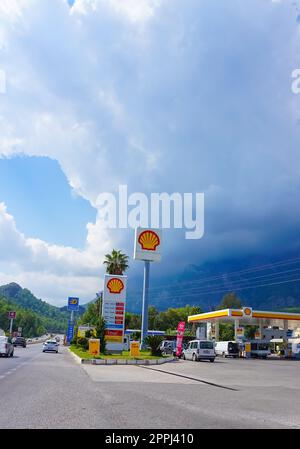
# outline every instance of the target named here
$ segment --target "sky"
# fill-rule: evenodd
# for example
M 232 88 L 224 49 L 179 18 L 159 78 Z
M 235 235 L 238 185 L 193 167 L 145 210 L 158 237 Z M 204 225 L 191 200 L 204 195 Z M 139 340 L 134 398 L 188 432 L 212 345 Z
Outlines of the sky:
M 0 284 L 15 281 L 28 288 L 37 296 L 59 306 L 65 305 L 68 296 L 80 296 L 82 303 L 92 299 L 103 284 L 103 256 L 114 248 L 119 248 L 133 256 L 133 229 L 103 229 L 97 199 L 102 192 L 117 192 L 120 184 L 127 184 L 129 192 L 193 192 L 203 192 L 205 196 L 205 234 L 200 240 L 186 240 L 182 230 L 165 230 L 163 236 L 163 260 L 153 268 L 154 280 L 163 274 L 171 277 L 183 271 L 188 265 L 221 260 L 228 257 L 251 257 L 256 254 L 279 254 L 299 247 L 300 203 L 300 96 L 292 92 L 292 71 L 300 67 L 300 5 L 299 1 L 279 0 L 0 0 L 0 71 L 5 74 L 5 92 L 0 92 Z M 129 277 L 142 275 L 142 264 L 131 259 Z

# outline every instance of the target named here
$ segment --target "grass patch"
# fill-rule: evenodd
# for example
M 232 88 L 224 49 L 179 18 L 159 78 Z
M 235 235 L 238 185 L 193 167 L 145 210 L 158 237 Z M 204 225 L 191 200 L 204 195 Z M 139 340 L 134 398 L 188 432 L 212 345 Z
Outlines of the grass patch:
M 131 357 L 130 355 L 130 351 L 122 351 L 122 354 L 100 354 L 100 356 L 93 356 L 87 351 L 74 345 L 70 345 L 69 347 L 71 351 L 83 359 L 125 359 L 130 360 L 159 359 L 168 357 L 166 356 L 151 356 L 151 355 L 150 351 L 141 351 L 139 357 Z

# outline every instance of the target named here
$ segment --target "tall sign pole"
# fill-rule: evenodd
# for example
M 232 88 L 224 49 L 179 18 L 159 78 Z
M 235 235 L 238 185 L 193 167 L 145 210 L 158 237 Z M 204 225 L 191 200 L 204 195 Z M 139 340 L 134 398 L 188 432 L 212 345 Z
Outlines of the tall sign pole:
M 105 321 L 105 337 L 106 347 L 109 351 L 122 352 L 124 345 L 125 319 L 126 296 L 127 286 L 127 276 L 119 275 L 113 275 L 105 274 L 104 279 L 104 286 L 102 306 L 102 315 Z
M 8 317 L 10 320 L 10 331 L 9 329 L 10 335 L 12 335 L 13 323 L 13 321 L 16 317 L 16 312 L 14 311 L 9 311 L 8 313 Z
M 148 332 L 148 314 L 149 292 L 149 283 L 150 265 L 150 261 L 144 261 L 144 275 L 143 290 L 142 311 L 142 317 L 141 338 L 141 349 L 143 349 L 145 345 L 144 341 L 147 336 Z
M 67 343 L 71 343 L 69 342 L 73 339 L 74 333 L 74 311 L 78 311 L 79 309 L 79 298 L 77 297 L 69 297 L 68 300 L 68 310 L 71 311 L 71 315 L 70 319 L 68 323 L 67 339 Z
M 141 350 L 145 348 L 145 339 L 148 334 L 148 314 L 149 292 L 149 284 L 150 262 L 159 262 L 161 259 L 161 252 L 162 232 L 160 229 L 140 228 L 140 227 L 135 230 L 134 259 L 144 261 L 144 276 L 143 287 L 142 310 L 141 346 Z

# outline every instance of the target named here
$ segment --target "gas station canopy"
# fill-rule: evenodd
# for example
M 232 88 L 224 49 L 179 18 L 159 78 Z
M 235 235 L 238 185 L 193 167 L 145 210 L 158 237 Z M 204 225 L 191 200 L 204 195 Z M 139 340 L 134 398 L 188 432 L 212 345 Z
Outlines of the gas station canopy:
M 254 310 L 250 307 L 245 307 L 241 309 L 225 309 L 194 315 L 188 316 L 188 322 L 194 323 L 217 322 L 229 321 L 238 320 L 240 325 L 245 325 L 249 324 L 254 325 L 258 325 L 264 321 L 275 321 L 279 320 L 290 321 L 300 321 L 300 313 L 290 313 L 278 312 L 264 311 Z

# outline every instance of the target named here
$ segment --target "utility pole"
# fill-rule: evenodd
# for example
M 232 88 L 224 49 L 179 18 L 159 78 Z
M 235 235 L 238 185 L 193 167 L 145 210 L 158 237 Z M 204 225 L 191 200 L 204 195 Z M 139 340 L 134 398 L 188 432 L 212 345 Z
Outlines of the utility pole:
M 142 312 L 142 317 L 141 338 L 141 349 L 145 349 L 146 345 L 144 341 L 148 334 L 148 313 L 149 291 L 149 279 L 150 265 L 150 261 L 146 260 L 144 262 L 144 276 L 143 291 Z
M 96 296 L 99 301 L 99 316 L 101 319 L 102 315 L 102 311 L 103 297 L 103 291 L 99 291 L 101 292 L 96 293 Z

